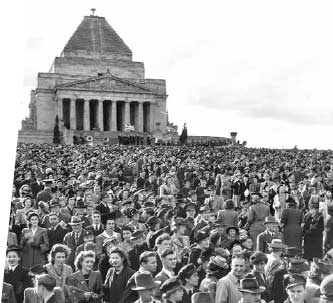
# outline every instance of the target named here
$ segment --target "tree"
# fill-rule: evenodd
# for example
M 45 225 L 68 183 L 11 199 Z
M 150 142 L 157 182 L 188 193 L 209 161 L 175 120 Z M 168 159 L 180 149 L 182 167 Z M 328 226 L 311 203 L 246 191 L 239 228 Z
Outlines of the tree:
M 180 144 L 183 145 L 187 143 L 188 134 L 187 133 L 187 127 L 185 122 L 183 128 L 183 129 L 181 134 L 179 138 Z
M 56 117 L 54 130 L 53 139 L 53 143 L 56 144 L 60 144 L 60 138 L 59 123 L 58 114 Z

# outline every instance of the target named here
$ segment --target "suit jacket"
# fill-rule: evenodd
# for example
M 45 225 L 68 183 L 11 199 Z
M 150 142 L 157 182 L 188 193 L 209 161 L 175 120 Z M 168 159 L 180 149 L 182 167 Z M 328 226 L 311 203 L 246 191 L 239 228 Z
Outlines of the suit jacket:
M 43 302 L 41 298 L 37 295 L 36 290 L 35 288 L 26 288 L 24 292 L 24 303 L 41 303 Z M 59 287 L 55 287 L 54 290 L 54 296 L 46 303 L 64 303 L 65 301 L 65 297 L 63 289 Z
M 134 247 L 128 254 L 129 259 L 131 268 L 135 270 L 138 270 L 140 266 L 139 262 L 139 258 L 142 252 L 143 253 L 145 251 L 149 251 L 148 245 L 145 243 L 144 242 L 141 246 L 135 245 Z
M 161 286 L 166 280 L 170 278 L 168 274 L 163 270 L 165 269 L 163 269 L 155 276 L 154 280 L 156 281 L 160 281 L 161 283 L 160 282 Z
M 67 279 L 66 285 L 75 287 L 86 292 L 92 292 L 98 295 L 100 300 L 103 294 L 101 273 L 98 271 L 92 271 L 90 272 L 88 284 L 87 284 L 81 271 L 78 271 L 68 276 Z M 82 300 L 84 299 L 83 294 L 84 293 L 81 293 L 77 295 L 78 299 Z
M 282 233 L 278 232 L 275 232 L 273 236 L 266 230 L 258 235 L 257 240 L 257 250 L 258 250 L 266 254 L 269 254 L 270 252 L 268 246 L 272 241 L 274 239 L 281 239 L 282 241 Z
M 23 301 L 23 293 L 25 288 L 32 286 L 32 282 L 29 276 L 28 275 L 28 270 L 24 268 L 20 265 L 19 265 L 15 268 L 14 272 L 12 272 L 5 268 L 3 281 L 13 286 L 16 299 L 17 302 L 19 303 Z
M 39 185 L 36 181 L 30 184 L 30 186 L 32 193 L 32 198 L 36 199 L 36 197 L 39 192 L 43 190 L 43 185 L 40 181 Z
M 99 229 L 97 230 L 94 229 L 94 225 L 90 225 L 85 228 L 86 230 L 90 230 L 93 231 L 94 235 L 94 237 L 96 237 L 102 233 L 103 233 L 104 229 L 104 227 L 101 223 L 99 226 Z
M 198 289 L 195 289 L 195 287 L 191 293 L 188 293 L 184 288 L 184 290 L 181 302 L 184 303 L 191 303 L 191 298 L 192 294 L 196 293 L 197 291 L 198 293 Z
M 14 292 L 14 289 L 12 285 L 7 283 L 3 282 L 3 284 L 1 300 L 2 303 L 17 303 Z
M 260 274 L 260 273 L 254 270 L 252 270 L 252 273 L 256 278 L 260 286 L 262 286 L 266 288 L 265 292 L 262 293 L 261 298 L 268 302 L 270 301 L 270 297 L 268 285 L 267 280 L 264 273 L 264 280 L 263 278 Z
M 77 242 L 76 244 L 75 239 L 75 234 L 74 232 L 70 232 L 66 234 L 63 240 L 63 243 L 67 245 L 71 250 L 70 254 L 66 262 L 66 263 L 74 268 L 75 254 L 76 248 L 80 245 L 84 243 L 83 238 L 83 233 L 81 230 L 81 233 Z
M 229 209 L 225 209 L 223 210 L 219 210 L 218 213 L 217 218 L 222 220 L 223 224 L 224 224 L 227 226 L 233 226 L 237 227 L 238 225 L 238 213 L 234 210 Z
M 107 214 L 111 212 L 109 208 L 107 208 L 109 207 L 103 204 L 105 203 L 101 203 L 96 206 L 96 210 L 100 211 L 101 215 L 103 214 Z
M 32 235 L 31 229 L 25 227 L 22 231 L 21 246 L 23 248 L 22 259 L 22 266 L 29 268 L 38 264 L 44 264 L 46 261 L 46 254 L 49 250 L 49 242 L 47 232 L 45 228 L 38 227 L 34 235 Z M 32 242 L 29 242 L 29 239 L 32 239 Z

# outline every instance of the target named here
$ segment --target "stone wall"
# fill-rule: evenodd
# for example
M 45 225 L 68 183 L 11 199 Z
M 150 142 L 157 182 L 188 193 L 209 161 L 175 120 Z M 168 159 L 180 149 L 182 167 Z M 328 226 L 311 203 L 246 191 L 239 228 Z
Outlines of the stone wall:
M 37 129 L 40 130 L 48 130 L 53 131 L 55 123 L 55 118 L 57 114 L 56 102 L 54 100 L 54 94 L 51 90 L 50 92 L 38 92 L 37 95 L 36 107 L 37 121 Z
M 144 79 L 144 63 L 140 62 L 126 61 L 117 61 L 105 59 L 80 58 L 76 57 L 56 57 L 54 64 L 54 72 L 56 73 L 76 75 L 83 75 L 92 77 L 98 75 L 98 73 L 106 73 L 108 69 L 112 75 L 122 78 Z

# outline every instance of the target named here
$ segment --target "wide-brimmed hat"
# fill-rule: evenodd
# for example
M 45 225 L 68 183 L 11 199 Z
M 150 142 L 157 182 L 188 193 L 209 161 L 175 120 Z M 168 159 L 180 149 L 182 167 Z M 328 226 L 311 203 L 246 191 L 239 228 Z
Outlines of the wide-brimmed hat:
M 259 263 L 263 262 L 267 263 L 268 262 L 268 258 L 267 258 L 266 254 L 260 251 L 257 251 L 253 253 L 250 258 L 250 263 L 251 265 L 255 264 L 259 264 Z
M 135 287 L 132 287 L 131 289 L 136 291 L 140 290 L 153 289 L 160 286 L 161 281 L 154 281 L 152 275 L 148 272 L 142 272 L 144 273 L 139 273 L 135 276 L 134 281 L 135 279 Z
M 194 293 L 191 298 L 191 303 L 214 303 L 209 292 L 196 292 L 198 293 Z
M 286 249 L 285 247 L 285 252 L 282 254 L 286 257 L 293 257 L 302 255 L 302 251 L 299 249 L 295 247 L 287 247 Z
M 261 293 L 265 291 L 267 289 L 264 287 L 259 285 L 259 284 L 256 278 L 255 277 L 251 278 L 250 277 L 246 277 L 240 281 L 240 286 L 239 291 L 243 292 L 254 293 Z
M 76 216 L 74 216 L 71 218 L 71 222 L 67 224 L 72 225 L 77 225 L 82 224 L 85 222 L 81 220 L 80 217 Z
M 161 285 L 160 290 L 163 294 L 165 296 L 166 296 L 174 292 L 179 289 L 181 289 L 183 288 L 180 282 L 177 277 L 173 277 L 168 279 Z
M 288 268 L 288 272 L 294 273 L 298 273 L 300 274 L 309 270 L 310 268 L 309 264 L 307 263 L 305 259 L 297 259 L 293 258 L 289 261 Z
M 204 230 L 199 230 L 196 236 L 196 240 L 198 243 L 203 240 L 209 238 L 210 236 L 209 232 L 208 232 Z
M 191 263 L 184 266 L 180 269 L 178 273 L 178 277 L 182 280 L 185 280 L 183 279 L 188 278 L 196 272 L 199 270 L 197 269 L 195 265 Z
M 236 234 L 239 234 L 239 228 L 235 226 L 230 226 L 226 228 L 226 233 L 228 234 L 231 229 L 234 229 L 236 232 Z
M 273 239 L 268 245 L 268 247 L 272 249 L 273 250 L 282 250 L 286 248 L 287 246 L 284 244 L 283 243 L 281 239 Z

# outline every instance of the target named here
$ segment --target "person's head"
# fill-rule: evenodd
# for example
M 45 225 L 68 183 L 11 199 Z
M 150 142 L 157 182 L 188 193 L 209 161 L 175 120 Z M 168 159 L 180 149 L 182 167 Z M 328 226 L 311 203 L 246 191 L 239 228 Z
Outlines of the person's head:
M 184 266 L 179 270 L 178 275 L 178 277 L 184 286 L 191 288 L 197 287 L 199 282 L 199 277 L 197 272 L 197 268 L 193 264 L 189 264 Z
M 105 226 L 105 230 L 109 232 L 114 231 L 116 226 L 115 219 L 108 218 L 106 221 Z
M 131 238 L 132 242 L 133 240 L 134 245 L 139 245 L 139 246 L 143 244 L 145 240 L 145 236 L 143 231 L 142 231 L 136 230 L 138 231 L 133 232 L 133 234 Z
M 81 251 L 77 257 L 76 256 L 75 263 L 74 263 L 77 270 L 88 271 L 92 270 L 94 265 L 96 256 L 94 251 L 89 250 L 87 251 Z
M 84 243 L 93 242 L 94 242 L 95 236 L 94 238 L 94 234 L 92 230 L 83 230 L 83 239 Z
M 265 224 L 264 222 L 267 231 L 271 232 L 272 233 L 278 231 L 278 223 L 275 218 L 274 216 L 269 216 L 265 218 Z
M 94 210 L 92 213 L 92 223 L 95 224 L 100 224 L 101 222 L 101 215 L 99 211 L 98 210 Z
M 71 222 L 68 224 L 71 225 L 72 229 L 75 233 L 81 233 L 81 232 L 83 228 L 83 221 L 81 221 L 80 217 L 74 216 L 71 218 Z
M 232 257 L 231 266 L 231 271 L 236 277 L 241 278 L 243 277 L 245 269 L 245 259 L 243 255 L 235 255 Z
M 137 291 L 141 300 L 142 303 L 150 302 L 153 295 L 154 291 L 160 284 L 160 282 L 154 281 L 151 273 L 147 272 L 141 272 L 136 275 L 134 279 L 135 283 L 135 287 L 130 288 L 134 291 Z
M 254 243 L 252 238 L 250 237 L 248 237 L 246 238 L 241 241 L 242 245 L 245 249 L 252 250 L 253 248 Z
M 151 273 L 155 273 L 157 268 L 157 262 L 156 253 L 151 251 L 146 251 L 140 254 L 139 261 L 140 265 L 144 270 L 149 272 Z
M 37 227 L 39 222 L 39 217 L 37 213 L 33 213 L 33 212 L 29 214 L 27 218 L 27 222 L 28 221 L 30 226 L 35 227 Z
M 70 253 L 70 250 L 68 246 L 61 244 L 55 244 L 51 249 L 50 253 L 49 254 L 49 261 L 51 264 L 60 265 L 64 264 L 68 257 Z
M 232 226 L 228 228 L 227 229 L 226 231 L 228 235 L 230 238 L 235 238 L 237 236 L 238 232 L 238 228 L 237 228 L 233 226 Z
M 320 289 L 320 299 L 319 303 L 333 303 L 333 275 L 329 275 L 321 282 Z
M 240 229 L 239 232 L 239 239 L 242 240 L 248 238 L 248 233 L 246 229 Z
M 8 247 L 6 255 L 6 259 L 9 265 L 13 267 L 19 264 L 20 258 L 20 249 L 17 247 L 11 246 L 13 247 Z
M 156 243 L 155 241 L 158 251 L 163 251 L 171 248 L 171 238 L 168 234 L 164 233 L 156 238 Z
M 111 249 L 109 255 L 110 255 L 109 262 L 113 267 L 118 268 L 123 267 L 127 267 L 129 264 L 128 256 L 126 252 L 122 249 L 117 247 L 115 247 Z
M 164 268 L 165 267 L 168 270 L 174 270 L 177 264 L 177 257 L 175 251 L 171 249 L 167 249 L 163 251 L 160 256 L 161 256 L 161 260 Z
M 288 295 L 289 299 L 291 303 L 303 303 L 305 298 L 305 290 L 306 278 L 299 274 L 289 274 L 284 278 L 283 283 L 284 286 Z
M 39 297 L 43 298 L 47 296 L 51 293 L 53 293 L 54 289 L 56 286 L 56 279 L 47 274 L 43 274 L 41 275 L 36 277 L 36 291 Z
M 195 204 L 191 204 L 187 206 L 185 206 L 186 216 L 190 218 L 194 218 L 195 216 L 196 211 L 195 206 Z
M 166 300 L 170 300 L 172 302 L 181 302 L 183 295 L 183 288 L 180 282 L 177 278 L 173 277 L 173 278 L 168 279 L 161 285 L 160 290 L 162 293 L 162 298 Z
M 123 226 L 122 231 L 122 237 L 124 241 L 126 241 L 130 240 L 132 236 L 134 231 L 132 227 L 128 225 L 124 225 L 126 226 Z
M 49 222 L 51 226 L 52 227 L 56 226 L 59 222 L 59 216 L 55 213 L 50 213 L 49 216 Z
M 71 197 L 69 198 L 67 203 L 68 207 L 73 208 L 74 208 L 75 204 L 75 197 Z
M 265 265 L 267 264 L 268 260 L 267 256 L 263 252 L 257 251 L 253 253 L 250 258 L 250 263 L 256 271 L 260 273 L 264 273 L 265 271 Z
M 25 198 L 24 203 L 24 207 L 27 209 L 31 208 L 32 204 L 32 201 L 30 197 L 26 197 L 28 198 Z

